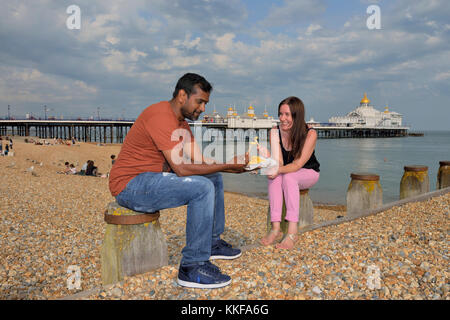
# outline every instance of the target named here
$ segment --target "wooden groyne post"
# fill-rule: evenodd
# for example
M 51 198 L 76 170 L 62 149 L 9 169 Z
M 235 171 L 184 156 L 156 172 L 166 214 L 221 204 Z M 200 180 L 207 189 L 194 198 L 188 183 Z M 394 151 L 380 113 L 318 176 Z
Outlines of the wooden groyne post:
M 348 187 L 346 199 L 347 201 L 347 216 L 352 217 L 357 217 L 367 210 L 374 209 L 381 207 L 383 203 L 381 186 L 379 182 L 379 176 L 372 173 L 351 173 L 351 181 Z
M 313 204 L 310 198 L 309 193 L 309 189 L 300 190 L 299 207 L 299 216 L 298 227 L 302 228 L 313 224 Z M 283 233 L 287 233 L 288 227 L 288 221 L 285 220 L 286 214 L 286 207 L 283 195 L 283 201 L 282 214 L 280 226 Z M 268 209 L 267 220 L 267 230 L 270 231 L 272 226 L 271 225 L 270 205 Z
M 437 185 L 436 190 L 443 189 L 449 187 L 450 187 L 450 161 L 440 161 L 440 167 L 438 171 L 437 178 Z
M 425 193 L 429 192 L 430 186 L 428 172 L 428 167 L 420 165 L 409 165 L 404 167 L 404 173 L 401 180 L 400 185 L 400 200 Z
M 111 284 L 122 281 L 125 276 L 129 276 L 137 274 L 141 274 L 168 264 L 168 254 L 166 241 L 158 220 L 159 216 L 159 212 L 147 213 L 140 213 L 120 206 L 115 202 L 110 202 L 104 216 L 107 223 L 104 238 L 101 250 L 101 265 L 102 281 L 103 285 Z

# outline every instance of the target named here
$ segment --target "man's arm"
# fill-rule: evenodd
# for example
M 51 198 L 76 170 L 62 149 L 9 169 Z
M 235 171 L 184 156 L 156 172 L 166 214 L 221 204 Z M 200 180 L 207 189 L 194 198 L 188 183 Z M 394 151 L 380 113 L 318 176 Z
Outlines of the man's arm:
M 204 157 L 195 139 L 183 145 L 183 152 L 186 157 L 190 159 L 192 164 L 204 164 L 208 165 L 217 164 L 215 159 L 209 158 Z M 244 171 L 240 168 L 230 168 L 221 170 L 221 172 L 234 173 L 241 173 Z M 247 161 L 246 165 L 248 164 L 248 160 L 243 157 L 242 156 L 240 161 Z M 233 164 L 240 163 L 235 160 L 231 160 Z
M 191 140 L 193 141 L 188 142 L 183 145 L 183 151 L 185 156 L 191 160 L 191 163 L 196 164 L 214 164 L 216 163 L 215 159 L 207 158 L 204 157 L 195 139 Z
M 237 173 L 244 172 L 249 160 L 247 154 L 245 157 L 241 156 L 237 156 L 233 159 L 231 163 L 219 164 L 211 164 L 203 163 L 197 164 L 191 160 L 183 160 L 183 150 L 175 148 L 174 149 L 162 151 L 164 156 L 172 169 L 178 176 L 203 175 L 219 172 L 228 172 Z

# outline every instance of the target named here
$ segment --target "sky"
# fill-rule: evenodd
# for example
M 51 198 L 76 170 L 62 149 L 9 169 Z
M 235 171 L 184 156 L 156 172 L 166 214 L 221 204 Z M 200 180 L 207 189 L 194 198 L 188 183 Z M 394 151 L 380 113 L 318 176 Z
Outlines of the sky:
M 214 87 L 205 115 L 215 110 L 224 115 L 231 105 L 241 114 L 251 104 L 260 115 L 265 109 L 276 118 L 278 103 L 290 95 L 303 99 L 307 118 L 326 123 L 331 116 L 344 116 L 357 107 L 365 92 L 375 108 L 382 111 L 387 104 L 390 110 L 401 113 L 405 124 L 413 130 L 450 130 L 450 0 L 345 0 L 221 0 L 128 0 L 124 1 L 88 0 L 41 0 L 25 1 L 3 0 L 0 16 L 0 118 L 6 117 L 10 105 L 10 115 L 19 118 L 28 113 L 36 117 L 52 116 L 68 118 L 90 117 L 135 119 L 148 105 L 171 98 L 177 80 L 186 72 L 202 74 Z M 74 22 L 73 11 L 66 12 L 71 4 L 80 8 L 80 29 L 68 28 L 67 22 Z M 380 29 L 369 28 L 367 22 L 375 21 L 374 11 L 366 12 L 370 5 L 378 5 Z

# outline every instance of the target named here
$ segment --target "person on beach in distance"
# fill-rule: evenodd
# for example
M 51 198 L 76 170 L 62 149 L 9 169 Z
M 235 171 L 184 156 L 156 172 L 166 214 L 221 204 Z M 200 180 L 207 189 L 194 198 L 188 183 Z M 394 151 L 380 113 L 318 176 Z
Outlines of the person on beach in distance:
M 111 169 L 114 164 L 116 160 L 114 159 L 117 157 L 113 154 L 110 156 L 111 160 Z M 107 175 L 108 178 L 110 173 L 110 172 L 108 172 Z
M 69 162 L 66 161 L 65 164 L 65 168 L 64 172 L 65 174 L 69 174 L 70 172 L 70 166 Z
M 98 168 L 94 165 L 94 161 L 90 160 L 88 160 L 86 169 L 85 174 L 87 176 L 97 176 L 98 170 Z
M 272 230 L 260 240 L 263 245 L 269 245 L 282 239 L 283 234 L 280 229 L 283 201 L 284 196 L 286 207 L 286 218 L 288 222 L 288 232 L 282 242 L 277 244 L 276 248 L 292 249 L 297 239 L 297 226 L 299 218 L 299 190 L 311 188 L 319 179 L 320 165 L 315 156 L 315 147 L 317 139 L 317 132 L 306 125 L 304 104 L 298 97 L 289 97 L 280 102 L 278 112 L 280 122 L 279 127 L 271 129 L 270 142 L 274 160 L 279 161 L 279 165 L 272 172 L 268 172 L 268 192 L 271 216 Z M 267 154 L 268 150 L 259 150 Z
M 70 172 L 69 170 L 68 174 L 73 174 L 73 175 L 77 174 L 77 170 L 75 166 L 73 165 L 75 164 L 70 164 L 69 169 L 70 167 Z
M 91 160 L 87 160 L 83 165 L 80 171 L 80 175 L 85 175 L 88 164 Z
M 209 261 L 215 259 L 235 259 L 241 255 L 241 250 L 235 248 L 220 238 L 225 226 L 224 197 L 224 190 L 221 172 L 242 173 L 249 160 L 247 155 L 234 157 L 231 163 L 213 163 L 203 157 L 186 120 L 197 120 L 209 101 L 212 86 L 206 79 L 197 74 L 187 73 L 178 80 L 171 100 L 157 103 L 149 106 L 139 115 L 127 135 L 110 173 L 109 183 L 110 191 L 120 205 L 139 212 L 150 212 L 187 205 L 186 245 L 182 250 L 182 258 L 180 263 L 177 281 L 179 285 L 198 288 L 218 288 L 228 285 L 231 281 L 230 277 L 222 273 L 218 267 Z M 189 160 L 180 161 L 184 157 Z

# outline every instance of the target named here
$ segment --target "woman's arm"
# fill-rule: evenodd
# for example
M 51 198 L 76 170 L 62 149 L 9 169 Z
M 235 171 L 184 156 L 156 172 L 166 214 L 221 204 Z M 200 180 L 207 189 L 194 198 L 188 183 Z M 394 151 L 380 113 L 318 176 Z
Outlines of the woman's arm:
M 271 157 L 279 163 L 279 167 L 283 166 L 283 160 L 281 148 L 280 144 L 280 140 L 279 133 L 277 128 L 272 128 L 270 134 L 270 144 L 272 152 L 272 153 Z
M 302 168 L 309 159 L 314 151 L 317 139 L 317 133 L 314 129 L 310 129 L 308 133 L 303 148 L 302 152 L 300 157 L 296 159 L 291 163 L 285 166 L 281 166 L 278 173 L 281 174 L 293 172 L 297 171 Z
M 279 171 L 279 170 L 283 165 L 284 164 L 281 150 L 279 133 L 277 128 L 273 128 L 271 131 L 270 136 L 270 142 L 272 153 L 271 158 L 272 156 L 272 159 L 276 160 L 278 164 L 278 166 L 271 168 L 267 173 L 268 178 L 271 179 L 275 179 L 277 175 L 278 177 Z

